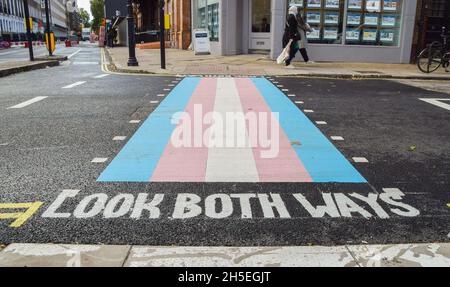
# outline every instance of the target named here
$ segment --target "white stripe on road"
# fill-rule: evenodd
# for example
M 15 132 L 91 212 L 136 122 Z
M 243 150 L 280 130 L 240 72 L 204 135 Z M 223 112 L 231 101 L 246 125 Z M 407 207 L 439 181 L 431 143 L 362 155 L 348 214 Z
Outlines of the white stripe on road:
M 450 101 L 450 98 L 445 99 L 441 98 L 420 98 L 419 100 L 423 101 L 436 106 L 450 111 L 450 104 L 445 103 L 442 101 Z
M 79 53 L 82 49 L 80 49 L 78 50 L 70 55 L 69 54 L 68 59 L 72 58 L 74 56 Z
M 48 97 L 46 96 L 39 96 L 34 98 L 19 104 L 8 108 L 9 109 L 16 109 L 23 108 L 27 106 L 40 101 Z
M 80 81 L 78 82 L 77 82 L 73 84 L 63 87 L 63 89 L 69 89 L 83 84 L 87 82 L 85 81 Z
M 83 61 L 79 61 L 77 62 L 73 62 L 74 65 L 97 65 L 100 63 L 98 62 L 89 62 Z
M 234 144 L 241 143 L 249 143 L 249 140 L 246 126 L 239 126 L 235 129 L 234 125 L 226 124 L 225 130 L 222 125 L 214 125 L 215 130 L 211 132 L 210 145 L 215 147 L 209 147 L 207 164 L 206 177 L 206 182 L 258 182 L 259 178 L 253 154 L 252 148 L 247 145 L 246 147 L 216 147 L 221 144 L 226 145 L 226 141 L 227 137 L 234 137 Z M 227 113 L 232 112 L 239 114 L 244 114 L 236 85 L 233 78 L 221 78 L 217 80 L 217 93 L 214 106 L 214 111 L 218 113 L 225 119 Z M 215 146 L 213 142 L 217 143 Z
M 101 75 L 95 76 L 94 78 L 98 79 L 106 77 L 110 75 L 111 74 L 103 74 Z

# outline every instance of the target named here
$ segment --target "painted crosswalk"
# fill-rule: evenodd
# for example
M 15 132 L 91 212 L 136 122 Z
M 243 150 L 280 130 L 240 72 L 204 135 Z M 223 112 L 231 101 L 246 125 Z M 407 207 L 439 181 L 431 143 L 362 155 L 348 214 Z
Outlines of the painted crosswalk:
M 280 89 L 264 78 L 211 78 L 189 77 L 181 81 L 167 96 L 142 125 L 114 159 L 98 178 L 98 182 L 333 182 L 366 183 L 365 179 L 336 148 L 331 142 Z

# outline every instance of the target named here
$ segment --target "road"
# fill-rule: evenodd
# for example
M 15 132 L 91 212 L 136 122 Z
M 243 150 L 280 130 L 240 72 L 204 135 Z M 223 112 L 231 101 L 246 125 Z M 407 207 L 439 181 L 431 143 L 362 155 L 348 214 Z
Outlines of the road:
M 12 62 L 17 61 L 25 61 L 29 60 L 29 48 L 18 47 L 14 48 L 0 50 L 0 63 Z M 78 51 L 80 47 L 93 46 L 92 44 L 88 44 L 82 42 L 80 46 L 67 47 L 63 44 L 57 44 L 54 53 L 60 55 L 67 56 L 71 56 Z M 33 52 L 35 57 L 47 56 L 48 52 L 45 46 L 33 46 Z
M 373 80 L 362 81 L 288 78 L 236 78 L 166 77 L 109 74 L 102 71 L 101 52 L 97 47 L 82 47 L 69 61 L 58 67 L 19 74 L 0 79 L 0 158 L 0 242 L 166 245 L 253 246 L 328 245 L 367 243 L 402 243 L 446 241 L 450 230 L 449 197 L 450 175 L 450 94 L 431 91 L 391 81 Z M 205 114 L 212 111 L 215 124 L 228 112 L 245 112 L 277 117 L 266 126 L 268 144 L 255 146 L 223 146 L 230 137 L 219 130 Z M 183 126 L 198 111 L 203 108 L 198 129 Z M 245 127 L 236 133 L 236 141 L 250 136 Z M 258 118 L 257 125 L 265 122 Z

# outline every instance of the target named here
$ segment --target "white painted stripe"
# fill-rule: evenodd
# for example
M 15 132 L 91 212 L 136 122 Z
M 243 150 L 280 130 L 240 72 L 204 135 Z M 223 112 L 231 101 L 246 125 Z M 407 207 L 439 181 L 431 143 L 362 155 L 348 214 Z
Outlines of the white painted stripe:
M 354 157 L 352 158 L 355 163 L 369 163 L 369 162 L 366 158 L 362 157 Z
M 287 89 L 282 89 L 283 92 L 289 92 L 289 90 Z
M 341 136 L 331 136 L 331 139 L 335 141 L 344 141 L 344 138 Z
M 40 101 L 48 97 L 46 96 L 40 96 L 36 97 L 27 101 L 21 103 L 17 105 L 7 108 L 8 109 L 16 109 L 23 108 L 27 106 Z
M 450 101 L 450 98 L 445 99 L 441 98 L 420 98 L 419 100 L 423 101 L 436 106 L 450 111 L 450 104 L 445 103 L 442 101 Z
M 142 121 L 138 120 L 132 120 L 128 123 L 134 124 L 138 124 Z
M 258 182 L 259 178 L 251 147 L 238 147 L 230 148 L 210 147 L 208 151 L 208 157 L 206 173 L 206 182 Z M 227 112 L 231 112 L 244 114 L 235 82 L 233 78 L 219 78 L 217 82 L 217 93 L 214 105 L 214 111 L 218 113 L 225 119 Z M 227 124 L 225 131 L 221 125 L 216 125 L 217 130 L 212 132 L 212 136 L 216 136 L 217 142 L 226 144 L 226 136 L 232 134 L 235 128 L 235 144 L 242 141 L 249 142 L 246 125 L 241 128 L 237 127 L 231 127 Z
M 115 136 L 113 139 L 113 141 L 123 141 L 128 137 L 124 136 Z
M 327 122 L 325 121 L 316 121 L 316 124 L 319 125 L 327 125 Z
M 165 94 L 158 94 L 157 97 L 165 97 Z
M 289 94 L 288 97 L 296 97 L 296 95 L 294 94 Z
M 65 89 L 69 89 L 83 84 L 87 82 L 85 81 L 80 81 L 75 83 L 74 83 L 70 85 L 68 85 L 62 88 Z
M 314 111 L 312 110 L 304 110 L 305 113 L 314 113 Z
M 93 163 L 103 163 L 107 161 L 109 159 L 107 158 L 95 158 L 90 162 Z
M 304 104 L 304 102 L 302 101 L 295 101 L 296 104 Z
M 158 104 L 160 102 L 158 101 L 150 101 L 151 104 Z
M 277 87 L 281 88 L 285 87 L 282 85 L 277 85 Z
M 106 77 L 110 75 L 111 74 L 103 74 L 101 75 L 95 76 L 94 78 L 98 79 Z
M 78 62 L 73 62 L 74 65 L 97 65 L 100 63 L 98 62 L 90 62 L 76 61 Z
M 68 59 L 72 58 L 74 56 L 79 53 L 82 49 L 80 49 L 78 50 L 72 54 L 68 56 Z
M 171 91 L 171 89 L 162 89 L 165 91 Z

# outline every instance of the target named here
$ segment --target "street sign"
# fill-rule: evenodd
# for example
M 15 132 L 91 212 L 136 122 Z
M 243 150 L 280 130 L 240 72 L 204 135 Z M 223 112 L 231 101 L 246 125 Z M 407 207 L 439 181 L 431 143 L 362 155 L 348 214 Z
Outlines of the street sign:
M 169 30 L 171 27 L 170 19 L 170 15 L 168 14 L 165 15 L 165 20 L 164 25 L 166 30 Z
M 194 47 L 195 55 L 201 55 L 210 54 L 210 47 L 209 32 L 206 30 L 194 30 Z

